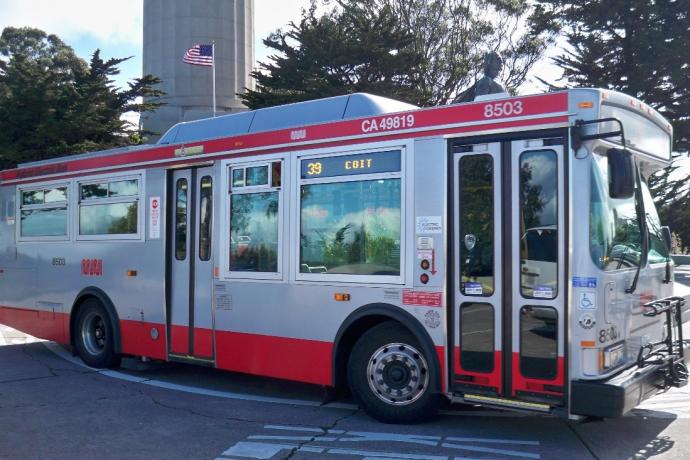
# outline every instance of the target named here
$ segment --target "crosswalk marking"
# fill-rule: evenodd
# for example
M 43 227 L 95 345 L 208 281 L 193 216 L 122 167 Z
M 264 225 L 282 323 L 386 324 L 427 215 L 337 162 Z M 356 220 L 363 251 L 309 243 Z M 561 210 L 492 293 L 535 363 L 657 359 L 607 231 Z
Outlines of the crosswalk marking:
M 496 438 L 488 436 L 484 437 L 447 437 L 400 433 L 325 430 L 317 427 L 296 427 L 277 425 L 264 425 L 267 434 L 254 434 L 234 444 L 222 453 L 218 460 L 243 459 L 271 459 L 283 451 L 288 451 L 321 454 L 319 458 L 339 456 L 343 455 L 364 460 L 446 460 L 467 459 L 465 452 L 476 455 L 506 458 L 541 459 L 541 453 L 533 451 L 540 448 L 541 444 L 538 440 Z M 406 452 L 406 445 L 436 447 L 434 454 L 422 454 Z M 356 448 L 350 447 L 356 442 L 361 447 L 363 442 L 369 443 L 368 448 Z M 286 434 L 275 434 L 277 430 Z
M 39 339 L 23 333 L 17 330 L 5 325 L 0 324 L 0 346 L 19 345 L 31 343 L 41 342 L 45 342 L 45 340 Z

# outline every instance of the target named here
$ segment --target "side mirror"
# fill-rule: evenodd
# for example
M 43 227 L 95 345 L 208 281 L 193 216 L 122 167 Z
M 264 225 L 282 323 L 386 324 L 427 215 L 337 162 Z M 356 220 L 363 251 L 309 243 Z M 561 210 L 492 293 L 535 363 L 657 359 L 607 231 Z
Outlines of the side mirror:
M 624 149 L 620 149 L 612 148 L 607 151 L 609 182 L 609 196 L 615 199 L 622 198 L 620 199 L 630 198 L 634 195 L 635 183 L 635 177 L 634 164 L 631 153 Z
M 672 242 L 672 238 L 670 228 L 667 226 L 662 226 L 661 229 L 661 235 L 664 242 L 669 253 L 671 252 Z

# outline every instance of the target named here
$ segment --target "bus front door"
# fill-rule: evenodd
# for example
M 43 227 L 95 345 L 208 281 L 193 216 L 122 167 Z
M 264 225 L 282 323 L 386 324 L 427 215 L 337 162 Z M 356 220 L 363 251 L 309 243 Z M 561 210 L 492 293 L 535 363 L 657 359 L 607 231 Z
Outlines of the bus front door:
M 479 143 L 455 140 L 452 144 L 454 237 L 453 246 L 454 268 L 451 283 L 453 293 L 451 315 L 454 333 L 454 346 L 450 354 L 454 393 L 469 402 L 480 402 L 528 409 L 545 410 L 563 403 L 565 387 L 564 332 L 565 306 L 565 220 L 563 138 L 513 140 Z
M 214 356 L 212 300 L 211 296 L 212 270 L 213 187 L 212 168 L 206 167 L 171 171 L 172 177 L 169 212 L 169 253 L 170 266 L 168 283 L 169 301 L 169 351 L 172 356 L 213 360 Z

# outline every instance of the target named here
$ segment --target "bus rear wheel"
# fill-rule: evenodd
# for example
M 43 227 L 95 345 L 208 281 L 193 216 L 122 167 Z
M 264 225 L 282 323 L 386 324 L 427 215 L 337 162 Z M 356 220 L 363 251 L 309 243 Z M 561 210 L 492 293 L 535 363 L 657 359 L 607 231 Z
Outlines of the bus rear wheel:
M 435 392 L 431 383 L 434 379 L 431 357 L 425 355 L 414 336 L 397 322 L 384 322 L 364 333 L 354 346 L 348 361 L 348 377 L 351 390 L 355 398 L 368 414 L 380 421 L 388 423 L 407 423 L 420 421 L 436 414 L 440 401 L 440 396 Z
M 120 357 L 115 353 L 114 342 L 114 329 L 106 310 L 97 299 L 86 299 L 79 310 L 77 321 L 75 344 L 78 353 L 81 358 L 88 366 L 98 368 L 108 368 L 120 366 Z

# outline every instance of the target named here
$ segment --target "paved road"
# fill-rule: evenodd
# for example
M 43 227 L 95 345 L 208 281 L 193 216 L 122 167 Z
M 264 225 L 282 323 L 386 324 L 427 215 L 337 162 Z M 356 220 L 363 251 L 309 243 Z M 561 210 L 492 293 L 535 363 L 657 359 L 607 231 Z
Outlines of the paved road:
M 41 342 L 3 326 L 0 330 L 0 390 L 0 458 L 99 458 L 304 459 L 373 459 L 445 460 L 465 458 L 486 459 L 641 459 L 648 458 L 673 459 L 690 457 L 690 390 L 675 390 L 657 398 L 622 419 L 573 424 L 556 418 L 458 407 L 425 424 L 405 426 L 385 425 L 374 421 L 346 402 L 320 406 L 318 389 L 287 385 L 210 370 L 171 364 L 147 371 L 94 371 L 67 359 L 54 344 Z M 189 384 L 207 394 L 189 393 Z M 254 394 L 239 393 L 238 389 L 253 388 Z
M 575 423 L 545 416 L 520 414 L 459 406 L 444 412 L 433 421 L 416 425 L 386 425 L 374 421 L 347 401 L 322 405 L 319 388 L 268 380 L 171 363 L 144 369 L 105 371 L 89 369 L 53 343 L 39 341 L 0 324 L 0 458 L 84 458 L 275 459 L 444 460 L 467 459 L 690 459 L 690 389 L 677 389 L 657 397 L 621 419 Z
M 690 265 L 683 265 L 675 267 L 674 277 L 675 281 L 684 285 L 690 287 Z

